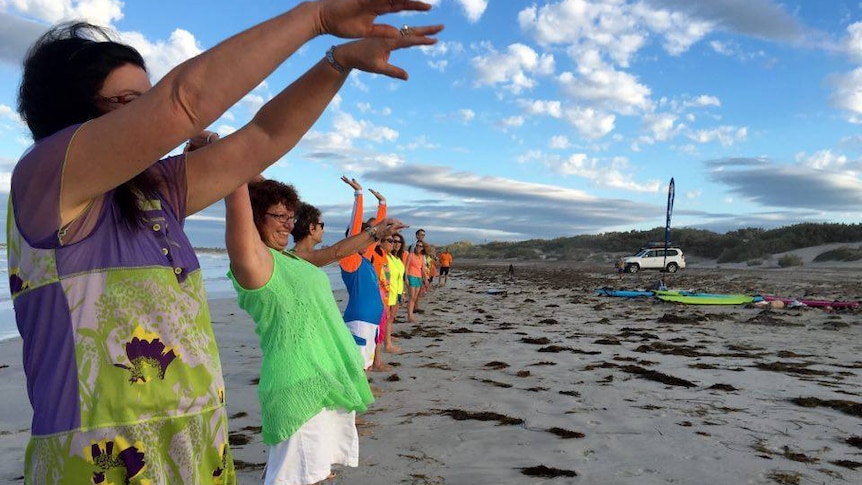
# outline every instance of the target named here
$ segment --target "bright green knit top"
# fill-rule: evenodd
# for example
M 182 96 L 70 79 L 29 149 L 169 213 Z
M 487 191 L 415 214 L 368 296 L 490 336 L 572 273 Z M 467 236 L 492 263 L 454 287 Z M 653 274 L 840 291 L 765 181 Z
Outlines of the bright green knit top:
M 268 283 L 259 289 L 247 290 L 240 286 L 229 270 L 228 275 L 237 291 L 239 306 L 250 314 L 255 322 L 263 356 L 258 392 L 261 405 L 262 435 L 265 443 L 274 444 L 287 439 L 305 423 L 323 409 L 345 409 L 349 411 L 364 411 L 373 399 L 363 368 L 363 361 L 355 341 L 345 325 L 332 293 L 328 277 L 321 269 L 290 253 L 284 254 L 270 248 L 274 261 L 273 273 Z

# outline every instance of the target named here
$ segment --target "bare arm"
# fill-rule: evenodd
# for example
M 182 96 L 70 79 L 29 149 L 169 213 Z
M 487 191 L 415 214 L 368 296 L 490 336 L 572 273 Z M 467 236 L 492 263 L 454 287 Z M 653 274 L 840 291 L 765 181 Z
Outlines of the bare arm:
M 378 239 L 387 237 L 409 226 L 407 226 L 399 221 L 391 219 L 385 219 L 372 228 L 371 232 L 363 231 L 356 235 L 343 239 L 329 247 L 310 251 L 301 251 L 297 250 L 296 254 L 311 263 L 319 267 L 327 265 L 332 263 L 366 248 L 370 245 L 375 242 L 375 238 L 370 234 L 375 233 Z
M 267 247 L 262 241 L 254 222 L 248 188 L 245 183 L 225 198 L 226 214 L 226 225 L 225 240 L 230 260 L 231 271 L 239 284 L 246 289 L 256 289 L 265 285 L 271 277 L 274 266 L 272 255 Z
M 85 124 L 78 132 L 69 147 L 65 160 L 60 205 L 62 224 L 67 223 L 80 213 L 91 200 L 129 180 L 152 164 L 174 147 L 200 132 L 263 80 L 282 62 L 308 40 L 321 33 L 331 33 L 345 37 L 357 37 L 370 35 L 398 37 L 395 27 L 373 24 L 378 14 L 406 10 L 427 10 L 428 6 L 420 2 L 376 0 L 321 0 L 316 2 L 304 2 L 284 14 L 262 23 L 232 37 L 200 55 L 183 63 L 168 74 L 153 88 L 129 105 L 101 116 Z M 226 189 L 214 198 L 213 202 L 231 191 Z M 251 176 L 237 180 L 236 186 Z

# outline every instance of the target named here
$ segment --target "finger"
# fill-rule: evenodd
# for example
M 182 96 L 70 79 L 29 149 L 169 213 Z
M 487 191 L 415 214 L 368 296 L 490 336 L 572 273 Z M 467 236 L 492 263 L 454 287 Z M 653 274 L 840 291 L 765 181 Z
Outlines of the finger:
M 385 75 L 389 77 L 404 80 L 408 80 L 408 73 L 403 69 L 389 64 L 384 65 L 379 70 L 375 70 L 380 74 Z
M 406 10 L 419 11 L 428 11 L 433 7 L 429 4 L 424 2 L 419 1 L 405 0 L 389 0 L 388 2 L 391 12 L 397 12 Z
M 413 36 L 421 36 L 436 35 L 444 29 L 444 24 L 435 24 L 437 25 L 417 26 L 409 26 L 409 34 L 411 34 L 406 37 Z

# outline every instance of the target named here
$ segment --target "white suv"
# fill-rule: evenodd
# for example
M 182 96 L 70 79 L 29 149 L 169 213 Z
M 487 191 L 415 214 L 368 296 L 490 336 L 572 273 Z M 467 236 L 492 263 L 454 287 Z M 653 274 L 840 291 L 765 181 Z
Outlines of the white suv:
M 667 250 L 667 256 L 665 259 L 665 251 L 663 245 L 659 248 L 653 247 L 642 248 L 637 254 L 624 258 L 624 267 L 626 272 L 631 273 L 636 273 L 641 270 L 650 269 L 664 270 L 670 273 L 674 273 L 679 269 L 686 267 L 685 257 L 681 249 L 670 247 Z

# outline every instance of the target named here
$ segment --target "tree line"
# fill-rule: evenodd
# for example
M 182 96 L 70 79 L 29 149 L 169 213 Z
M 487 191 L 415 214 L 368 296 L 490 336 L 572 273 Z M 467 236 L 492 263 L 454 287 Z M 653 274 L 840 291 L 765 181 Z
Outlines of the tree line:
M 719 263 L 745 262 L 764 258 L 770 255 L 818 245 L 834 243 L 862 243 L 862 224 L 824 223 L 801 223 L 773 229 L 748 228 L 731 231 L 723 234 L 707 230 L 687 228 L 671 229 L 672 246 L 681 248 L 686 255 L 710 259 L 717 259 Z M 664 242 L 664 226 L 646 230 L 583 235 L 545 240 L 537 239 L 515 242 L 494 242 L 478 245 L 465 241 L 455 243 L 449 246 L 454 256 L 462 258 L 491 259 L 551 259 L 585 261 L 604 253 L 627 253 L 632 254 L 649 242 Z

